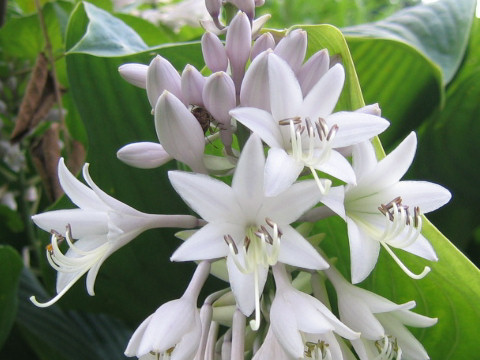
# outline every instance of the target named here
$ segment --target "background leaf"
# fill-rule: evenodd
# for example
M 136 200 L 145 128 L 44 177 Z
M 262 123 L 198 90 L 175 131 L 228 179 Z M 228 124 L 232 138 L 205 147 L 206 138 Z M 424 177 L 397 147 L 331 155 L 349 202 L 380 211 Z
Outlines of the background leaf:
M 65 312 L 55 305 L 45 308 L 37 308 L 29 299 L 32 294 L 42 298 L 49 297 L 36 278 L 28 269 L 24 269 L 22 274 L 19 292 L 19 310 L 17 323 L 26 333 L 26 338 L 38 352 L 57 359 L 59 355 L 63 359 L 75 360 L 94 359 L 126 359 L 123 352 L 132 333 L 122 322 L 101 314 L 91 314 L 72 312 Z
M 443 84 L 447 84 L 453 77 L 461 62 L 468 43 L 469 34 L 473 19 L 476 2 L 475 0 L 442 0 L 405 9 L 383 20 L 374 23 L 355 26 L 343 29 L 344 34 L 350 37 L 360 36 L 381 39 L 390 39 L 405 43 L 415 48 L 430 59 L 441 68 L 443 76 Z
M 87 2 L 81 2 L 77 6 L 71 19 L 75 24 L 70 27 L 70 31 L 75 30 L 75 37 L 77 38 L 68 49 L 68 53 L 85 53 L 98 56 L 121 56 L 146 50 L 148 47 L 139 35 L 123 22 L 107 12 Z
M 17 310 L 17 290 L 19 277 L 23 266 L 22 260 L 18 254 L 13 248 L 6 246 L 0 246 L 0 348 L 1 348 L 10 331 L 16 316 Z
M 407 135 L 411 130 L 419 127 L 427 116 L 442 104 L 444 96 L 444 85 L 451 80 L 463 58 L 473 16 L 474 0 L 461 1 L 449 0 L 441 0 L 434 3 L 406 9 L 382 21 L 343 29 L 354 61 L 366 103 L 379 103 L 383 116 L 391 121 L 391 127 L 379 137 L 388 149 L 397 141 Z

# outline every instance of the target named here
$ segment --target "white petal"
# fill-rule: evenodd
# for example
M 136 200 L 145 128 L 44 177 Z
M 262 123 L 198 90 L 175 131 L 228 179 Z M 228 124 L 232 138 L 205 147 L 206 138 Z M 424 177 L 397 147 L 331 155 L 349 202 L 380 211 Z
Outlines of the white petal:
M 252 134 L 242 150 L 232 181 L 232 188 L 236 195 L 238 202 L 245 212 L 252 211 L 256 211 L 260 205 L 264 195 L 264 176 L 265 160 L 262 143 L 258 135 Z
M 119 212 L 133 216 L 142 216 L 142 213 L 127 205 L 121 202 L 102 191 L 93 181 L 90 176 L 89 171 L 89 164 L 85 164 L 83 168 L 83 176 L 88 185 L 90 186 L 97 196 L 107 206 L 109 211 L 113 210 Z
M 277 294 L 275 297 L 270 310 L 271 328 L 279 343 L 288 354 L 296 359 L 303 357 L 304 351 L 304 344 L 300 333 L 297 328 L 296 319 L 292 311 L 292 307 L 296 304 L 290 304 L 283 298 L 282 294 Z
M 146 329 L 148 326 L 154 314 L 152 314 L 143 321 L 136 330 L 129 341 L 129 342 L 125 351 L 125 355 L 130 357 L 139 355 L 138 349 L 139 347 Z
M 285 61 L 272 53 L 268 54 L 268 70 L 271 110 L 271 112 L 274 119 L 278 121 L 301 115 L 303 99 L 301 88 L 293 71 Z
M 435 210 L 446 204 L 451 199 L 451 195 L 449 191 L 443 187 L 437 184 L 424 181 L 401 181 L 386 191 L 392 194 L 398 194 L 391 198 L 393 199 L 397 196 L 401 196 L 403 203 L 411 208 L 419 206 L 422 213 L 427 213 Z
M 221 181 L 214 179 L 202 174 L 195 174 L 178 171 L 169 171 L 168 175 L 172 185 L 187 204 L 204 219 L 210 222 L 216 222 L 225 221 L 235 223 L 241 222 L 244 217 L 243 213 L 237 202 L 234 192 L 230 187 Z
M 171 261 L 184 261 L 199 260 L 214 259 L 224 257 L 229 253 L 229 249 L 224 239 L 224 235 L 230 235 L 235 239 L 239 239 L 243 240 L 245 233 L 244 228 L 234 225 L 226 223 L 221 223 L 217 224 L 209 223 L 195 233 L 176 250 L 171 257 Z
M 374 148 L 370 141 L 364 141 L 353 146 L 352 157 L 352 166 L 356 175 L 358 182 L 362 181 L 363 176 L 367 174 L 374 169 L 378 162 L 376 156 Z
M 314 167 L 317 168 L 316 169 L 326 173 L 338 179 L 348 183 L 352 184 L 356 183 L 356 179 L 355 174 L 350 164 L 341 154 L 336 151 L 331 150 L 329 160 Z
M 205 146 L 204 134 L 200 125 L 195 117 L 183 104 L 179 99 L 169 92 L 165 91 L 160 97 L 155 107 L 155 128 L 160 142 L 171 156 L 178 160 L 183 162 L 192 168 L 195 172 L 205 173 L 206 171 L 203 162 L 203 154 Z
M 156 168 L 164 164 L 173 159 L 165 150 L 161 144 L 150 142 L 140 142 L 128 144 L 117 151 L 117 158 L 123 162 L 131 166 L 143 169 L 149 169 Z
M 63 157 L 58 162 L 58 177 L 63 190 L 73 203 L 84 210 L 108 210 L 108 207 L 96 196 L 95 192 L 73 176 L 65 165 Z
M 393 315 L 398 319 L 406 326 L 419 327 L 423 328 L 425 327 L 429 327 L 434 325 L 438 322 L 438 318 L 432 318 L 419 314 L 413 312 L 408 310 L 401 310 L 391 315 Z
M 345 73 L 342 65 L 336 64 L 324 75 L 320 79 L 305 97 L 302 111 L 304 116 L 310 117 L 313 121 L 320 117 L 324 118 L 333 112 L 343 87 L 345 77 Z
M 438 258 L 432 246 L 428 240 L 424 236 L 420 234 L 414 243 L 406 247 L 403 247 L 402 250 L 406 251 L 431 261 L 438 261 Z
M 227 258 L 227 265 L 230 283 L 238 307 L 244 315 L 248 316 L 251 315 L 255 308 L 255 286 L 254 273 L 252 272 L 246 274 L 240 271 L 234 262 L 230 254 Z M 268 273 L 268 268 L 265 268 L 260 265 L 257 265 L 258 273 L 258 278 L 259 294 L 262 294 Z
M 371 188 L 379 191 L 392 185 L 399 181 L 402 176 L 406 173 L 412 162 L 416 151 L 416 135 L 412 132 L 391 153 L 379 162 L 376 168 L 367 175 L 367 174 L 363 177 L 361 185 L 363 189 Z
M 177 345 L 174 350 L 171 356 L 171 360 L 188 360 L 193 359 L 197 351 L 200 341 L 202 333 L 201 324 L 199 317 L 195 316 L 195 324 L 191 327 L 191 331 L 190 331 L 183 336 L 181 341 Z
M 249 108 L 239 107 L 231 111 L 230 110 L 230 115 L 248 128 L 262 138 L 265 143 L 271 147 L 284 148 L 282 135 L 280 131 L 278 122 L 274 119 L 270 113 L 256 108 Z
M 377 261 L 380 249 L 380 243 L 371 239 L 358 228 L 354 221 L 347 217 L 348 235 L 350 247 L 351 269 L 352 283 L 354 284 L 363 281 L 372 271 Z
M 340 317 L 345 324 L 353 329 L 362 333 L 362 336 L 370 340 L 377 340 L 385 335 L 383 327 L 373 314 L 365 302 L 343 293 L 338 293 L 338 302 Z
M 280 251 L 278 261 L 284 263 L 291 265 L 309 269 L 325 269 L 329 267 L 328 263 L 324 260 L 311 244 L 290 226 L 283 226 L 281 230 L 283 234 L 281 241 Z
M 90 235 L 94 235 L 107 234 L 108 230 L 107 224 L 108 220 L 106 212 L 85 211 L 81 209 L 72 209 L 70 210 L 55 210 L 32 216 L 32 219 L 36 225 L 46 231 L 50 232 L 52 229 L 65 236 L 66 227 L 69 223 L 72 230 L 72 234 L 75 239 Z
M 320 202 L 327 206 L 330 209 L 344 219 L 346 219 L 344 203 L 344 199 L 345 191 L 343 186 L 336 186 L 338 187 L 333 187 L 329 190 L 327 194 L 321 197 Z
M 333 126 L 333 124 L 337 124 L 339 128 L 334 138 L 333 143 L 335 148 L 339 147 L 343 147 L 359 143 L 365 141 L 382 132 L 389 126 L 389 122 L 381 117 L 355 112 L 339 112 L 328 116 L 327 120 L 328 126 Z
M 265 183 L 264 187 L 266 196 L 275 196 L 284 191 L 296 181 L 299 175 L 304 168 L 304 164 L 295 160 L 292 156 L 288 155 L 285 150 L 278 148 L 270 148 L 266 162 L 265 169 Z
M 290 187 L 275 197 L 265 198 L 261 214 L 261 216 L 270 217 L 275 222 L 279 224 L 289 224 L 296 220 L 304 213 L 315 205 L 320 201 L 321 195 L 316 183 L 314 180 L 305 180 L 294 184 Z

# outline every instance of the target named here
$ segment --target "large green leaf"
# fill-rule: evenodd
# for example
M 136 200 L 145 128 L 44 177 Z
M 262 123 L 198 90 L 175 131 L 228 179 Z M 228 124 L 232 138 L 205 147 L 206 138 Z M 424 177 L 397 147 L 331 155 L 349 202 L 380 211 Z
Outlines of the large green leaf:
M 448 83 L 453 77 L 459 67 L 468 43 L 470 28 L 473 20 L 476 0 L 442 0 L 416 6 L 400 11 L 385 19 L 374 23 L 345 28 L 343 32 L 349 37 L 368 37 L 380 39 L 388 39 L 407 44 L 415 48 L 441 68 L 443 83 Z
M 79 360 L 90 359 L 94 360 L 107 359 L 117 360 L 126 358 L 123 354 L 132 331 L 125 327 L 123 323 L 117 320 L 101 314 L 89 314 L 73 312 L 65 312 L 55 305 L 45 308 L 37 308 L 29 299 L 32 294 L 43 297 L 48 296 L 36 278 L 27 268 L 22 273 L 18 295 L 19 303 L 19 310 L 17 323 L 22 329 L 26 330 L 25 335 L 31 346 L 35 348 L 36 352 L 56 358 L 60 357 L 67 360 Z
M 22 260 L 14 248 L 4 246 L 0 246 L 0 348 L 1 348 L 10 331 L 16 316 L 17 310 L 17 290 L 19 277 L 23 266 Z
M 418 128 L 427 116 L 431 114 L 442 103 L 444 95 L 444 85 L 451 80 L 463 58 L 471 25 L 475 1 L 440 0 L 434 3 L 410 8 L 379 22 L 343 29 L 352 54 L 366 103 L 379 103 L 385 117 L 391 121 L 391 127 L 379 137 L 389 147 L 413 129 Z
M 69 53 L 84 53 L 99 56 L 121 56 L 146 50 L 148 47 L 137 33 L 123 22 L 106 11 L 99 8 L 87 2 L 80 2 L 73 11 L 71 19 L 73 23 L 69 25 L 70 33 L 70 37 L 74 36 L 76 38 L 67 47 Z
M 477 182 L 480 175 L 480 167 L 476 165 L 475 155 L 478 150 L 477 140 L 480 136 L 480 124 L 478 120 L 480 91 L 480 21 L 476 19 L 466 58 L 458 74 L 447 90 L 445 107 L 433 113 L 421 130 L 419 138 L 420 144 L 417 161 L 412 175 L 418 178 L 432 179 L 443 184 L 452 191 L 453 195 L 452 203 L 433 217 L 443 231 L 451 237 L 463 249 L 473 245 L 474 239 L 473 235 L 474 229 L 480 225 L 480 193 Z M 477 251 L 474 255 L 476 260 L 480 262 L 480 255 Z

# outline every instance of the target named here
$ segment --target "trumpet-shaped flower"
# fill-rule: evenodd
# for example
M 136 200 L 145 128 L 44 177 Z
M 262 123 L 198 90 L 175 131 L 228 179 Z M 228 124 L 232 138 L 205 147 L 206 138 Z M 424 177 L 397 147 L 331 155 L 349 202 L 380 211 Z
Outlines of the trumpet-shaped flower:
M 296 231 L 289 224 L 296 220 L 301 214 L 316 204 L 321 198 L 314 181 L 304 181 L 294 184 L 274 197 L 266 197 L 264 185 L 270 183 L 268 177 L 272 175 L 265 171 L 265 159 L 260 139 L 252 134 L 241 153 L 233 179 L 231 187 L 222 182 L 204 175 L 173 171 L 169 172 L 170 181 L 175 189 L 189 206 L 209 223 L 194 234 L 176 250 L 172 257 L 172 261 L 184 261 L 227 257 L 227 265 L 231 286 L 239 308 L 247 316 L 255 310 L 256 319 L 252 327 L 258 326 L 260 318 L 260 306 L 259 301 L 266 279 L 269 267 L 279 262 L 310 269 L 325 269 L 326 263 L 313 247 Z
M 84 274 L 88 272 L 87 281 L 87 290 L 90 295 L 94 295 L 94 285 L 97 274 L 102 263 L 114 252 L 129 242 L 145 230 L 158 227 L 192 227 L 197 226 L 197 220 L 194 216 L 177 215 L 157 215 L 140 212 L 126 205 L 104 193 L 92 180 L 88 171 L 88 163 L 83 167 L 83 176 L 89 186 L 85 185 L 74 177 L 67 169 L 62 158 L 58 165 L 58 174 L 60 183 L 66 194 L 79 209 L 75 209 L 50 211 L 31 217 L 35 224 L 44 230 L 52 233 L 52 242 L 47 247 L 47 258 L 52 267 L 58 271 L 56 289 L 58 294 L 51 300 L 42 304 L 37 302 L 33 296 L 32 301 L 38 306 L 44 307 L 55 303 Z M 67 241 L 69 250 L 64 254 L 60 248 L 61 241 Z
M 142 359 L 145 355 L 154 354 L 157 358 L 176 360 L 188 360 L 193 359 L 199 345 L 201 336 L 202 329 L 199 311 L 196 304 L 199 293 L 205 281 L 209 274 L 210 266 L 209 262 L 202 262 L 198 266 L 187 289 L 180 299 L 170 301 L 164 304 L 153 314 L 148 317 L 137 329 L 130 340 L 124 355 L 131 356 L 136 356 Z
M 404 325 L 419 327 L 429 327 L 436 323 L 437 319 L 431 318 L 414 313 L 409 310 L 415 307 L 415 302 L 411 301 L 404 304 L 396 304 L 376 294 L 353 285 L 346 281 L 336 269 L 330 268 L 324 271 L 336 289 L 340 318 L 346 325 L 361 333 L 361 338 L 351 341 L 361 360 L 378 359 L 404 359 L 425 360 L 430 358 L 418 340 L 406 329 Z
M 350 164 L 336 149 L 364 141 L 380 133 L 388 127 L 388 122 L 380 117 L 358 112 L 340 112 L 332 114 L 344 84 L 344 68 L 339 64 L 335 65 L 321 77 L 304 98 L 300 85 L 293 71 L 287 63 L 270 50 L 255 59 L 260 64 L 266 61 L 268 66 L 255 66 L 253 71 L 258 71 L 261 78 L 268 77 L 271 113 L 254 107 L 240 107 L 229 112 L 233 117 L 259 135 L 271 148 L 276 149 L 271 155 L 284 165 L 284 171 L 296 179 L 305 167 L 310 169 L 322 193 L 326 192 L 331 184 L 329 180 L 320 181 L 315 170 L 324 172 L 348 183 L 355 183 L 355 175 Z M 256 90 L 243 87 L 242 91 Z
M 353 151 L 353 166 L 357 179 L 357 184 L 347 186 L 345 194 L 345 207 L 351 258 L 352 282 L 357 283 L 366 278 L 375 266 L 379 254 L 380 246 L 383 246 L 408 275 L 414 278 L 424 277 L 429 270 L 428 266 L 419 276 L 411 273 L 396 256 L 391 248 L 399 248 L 416 255 L 435 262 L 437 257 L 432 247 L 426 238 L 421 234 L 422 222 L 421 213 L 427 213 L 436 209 L 448 202 L 451 196 L 448 190 L 439 185 L 424 181 L 400 181 L 412 162 L 416 149 L 416 135 L 412 132 L 399 146 L 381 161 L 377 161 L 374 148 L 370 142 L 356 145 Z
M 280 264 L 273 267 L 273 271 L 276 287 L 276 294 L 271 306 L 270 315 L 271 327 L 276 338 L 287 354 L 296 359 L 305 357 L 315 359 L 343 359 L 342 350 L 333 332 L 349 340 L 358 339 L 360 334 L 352 330 L 335 317 L 327 307 L 317 299 L 294 288 L 290 282 L 284 266 Z

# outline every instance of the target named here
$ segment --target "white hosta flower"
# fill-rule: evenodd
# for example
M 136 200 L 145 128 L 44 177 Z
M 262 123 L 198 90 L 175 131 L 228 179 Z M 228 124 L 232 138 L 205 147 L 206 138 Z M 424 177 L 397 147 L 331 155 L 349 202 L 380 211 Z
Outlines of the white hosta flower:
M 265 160 L 261 140 L 253 134 L 246 144 L 240 156 L 233 178 L 231 187 L 220 181 L 201 174 L 194 174 L 176 171 L 169 172 L 170 181 L 175 189 L 190 207 L 209 223 L 194 234 L 176 250 L 172 257 L 172 261 L 185 261 L 226 257 L 230 283 L 239 308 L 247 317 L 256 309 L 256 319 L 253 323 L 254 328 L 258 326 L 260 318 L 260 306 L 259 301 L 266 279 L 269 267 L 279 262 L 310 269 L 323 269 L 327 264 L 313 247 L 297 232 L 289 225 L 303 213 L 317 203 L 321 198 L 314 181 L 305 181 L 294 184 L 274 197 L 266 197 L 264 183 L 268 184 L 270 174 L 265 173 Z
M 198 266 L 187 289 L 184 294 L 180 299 L 170 301 L 164 304 L 153 314 L 143 321 L 132 336 L 125 352 L 125 356 L 137 356 L 138 358 L 145 359 L 151 358 L 149 354 L 154 356 L 153 359 L 190 360 L 194 358 L 197 349 L 200 342 L 202 329 L 199 311 L 197 308 L 197 301 L 200 290 L 209 274 L 210 264 L 207 262 L 202 262 Z
M 256 133 L 272 148 L 270 156 L 277 158 L 277 162 L 284 164 L 284 171 L 296 179 L 305 167 L 310 169 L 322 193 L 326 193 L 331 185 L 331 180 L 320 180 L 316 172 L 318 170 L 326 173 L 348 183 L 355 183 L 355 175 L 350 164 L 336 149 L 364 141 L 382 132 L 389 125 L 386 120 L 373 115 L 356 112 L 340 112 L 332 114 L 344 84 L 344 69 L 339 63 L 326 72 L 304 98 L 298 80 L 289 65 L 270 50 L 254 59 L 262 65 L 266 61 L 267 65 L 254 68 L 262 78 L 268 77 L 271 113 L 257 108 L 249 107 L 240 107 L 229 112 L 233 117 Z M 241 91 L 249 91 L 243 87 Z
M 424 277 L 429 270 L 428 266 L 419 276 L 411 273 L 396 256 L 390 248 L 398 248 L 432 261 L 436 261 L 437 257 L 432 247 L 426 238 L 421 234 L 422 222 L 421 214 L 435 210 L 448 202 L 451 196 L 448 190 L 439 185 L 424 181 L 400 181 L 412 162 L 416 149 L 416 135 L 412 132 L 398 147 L 382 160 L 377 161 L 374 148 L 370 142 L 356 145 L 353 151 L 353 166 L 357 179 L 357 186 L 351 185 L 347 186 L 345 194 L 345 206 L 352 267 L 352 282 L 357 283 L 365 279 L 375 266 L 379 254 L 380 246 L 383 246 L 408 275 L 414 278 Z
M 273 332 L 272 328 L 271 326 L 268 330 L 262 345 L 255 354 L 252 360 L 269 360 L 273 359 L 278 360 L 296 360 L 294 358 L 285 352 L 285 351 L 278 341 Z
M 88 172 L 88 163 L 83 167 L 83 177 L 89 186 L 85 185 L 74 177 L 67 169 L 62 158 L 58 165 L 58 174 L 60 183 L 63 189 L 72 202 L 79 207 L 78 209 L 60 210 L 50 211 L 31 217 L 35 224 L 46 231 L 52 232 L 52 242 L 47 248 L 47 258 L 52 267 L 58 271 L 56 289 L 58 294 L 51 301 L 41 304 L 32 296 L 32 301 L 38 306 L 44 307 L 55 303 L 84 274 L 88 272 L 87 279 L 87 290 L 90 295 L 94 295 L 94 285 L 97 274 L 102 263 L 114 252 L 129 242 L 145 230 L 158 227 L 196 227 L 197 220 L 193 216 L 175 215 L 157 215 L 140 212 L 113 198 L 102 191 L 92 180 Z M 60 248 L 61 241 L 67 241 L 69 250 L 64 254 Z
M 276 294 L 271 306 L 270 315 L 271 327 L 274 335 L 287 354 L 296 359 L 301 358 L 306 358 L 326 360 L 330 359 L 343 360 L 342 351 L 334 333 L 350 340 L 358 339 L 360 334 L 352 330 L 335 317 L 327 307 L 317 299 L 294 288 L 290 282 L 284 266 L 280 265 L 272 267 L 276 286 Z
M 361 333 L 361 339 L 351 341 L 361 360 L 381 359 L 404 359 L 425 360 L 429 358 L 424 348 L 416 338 L 403 325 L 418 327 L 429 327 L 436 323 L 437 319 L 431 318 L 414 313 L 409 310 L 415 307 L 415 302 L 411 301 L 404 304 L 396 304 L 376 294 L 353 285 L 346 281 L 336 269 L 330 268 L 324 271 L 336 289 L 340 319 L 351 328 Z

